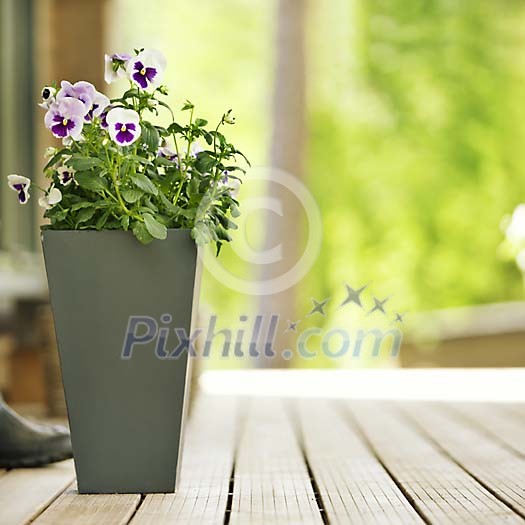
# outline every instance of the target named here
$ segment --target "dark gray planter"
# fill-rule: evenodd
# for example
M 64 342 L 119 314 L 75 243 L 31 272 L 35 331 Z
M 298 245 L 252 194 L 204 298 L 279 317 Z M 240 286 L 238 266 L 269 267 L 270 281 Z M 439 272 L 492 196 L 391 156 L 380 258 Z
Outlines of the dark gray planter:
M 182 428 L 188 399 L 189 361 L 186 351 L 178 359 L 159 359 L 156 354 L 156 339 L 146 344 L 135 345 L 130 359 L 122 359 L 121 354 L 130 316 L 148 316 L 156 320 L 160 327 L 171 327 L 166 347 L 169 352 L 179 343 L 172 328 L 183 328 L 190 334 L 193 300 L 198 294 L 200 274 L 197 262 L 197 250 L 188 230 L 168 230 L 168 239 L 143 246 L 127 231 L 61 231 L 43 230 L 42 239 L 72 438 L 79 493 L 138 493 L 171 492 L 175 491 L 180 456 Z M 161 316 L 167 313 L 173 317 L 169 324 L 161 323 Z M 143 325 L 141 334 L 147 331 Z

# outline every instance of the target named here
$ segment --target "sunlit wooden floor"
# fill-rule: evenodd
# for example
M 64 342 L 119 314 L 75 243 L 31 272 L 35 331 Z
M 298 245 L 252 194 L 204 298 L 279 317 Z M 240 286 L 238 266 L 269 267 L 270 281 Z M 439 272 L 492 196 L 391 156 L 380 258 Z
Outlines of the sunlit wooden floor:
M 423 401 L 272 396 L 273 372 L 262 372 L 258 375 L 267 381 L 266 395 L 249 396 L 204 392 L 196 400 L 187 429 L 180 487 L 175 495 L 79 495 L 75 492 L 73 463 L 67 462 L 44 468 L 2 472 L 0 478 L 0 521 L 1 525 L 42 524 L 56 525 L 95 524 L 239 524 L 264 523 L 288 524 L 359 523 L 390 524 L 427 523 L 444 524 L 523 523 L 525 516 L 525 404 L 517 402 L 498 403 L 454 401 Z M 487 383 L 485 387 L 488 394 L 493 385 Z

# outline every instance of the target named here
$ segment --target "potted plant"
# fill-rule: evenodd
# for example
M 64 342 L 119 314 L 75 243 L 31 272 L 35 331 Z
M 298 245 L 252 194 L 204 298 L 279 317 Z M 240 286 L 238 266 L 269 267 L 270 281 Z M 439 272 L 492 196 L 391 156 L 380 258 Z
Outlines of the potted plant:
M 167 88 L 161 84 L 166 62 L 160 51 L 140 49 L 131 54 L 106 56 L 105 80 L 110 83 L 122 77 L 128 79 L 128 88 L 120 97 L 110 100 L 85 81 L 43 88 L 44 125 L 62 142 L 61 148 L 50 148 L 45 174 L 50 183 L 39 200 L 50 223 L 42 228 L 42 239 L 72 438 L 79 493 L 129 493 L 174 492 L 176 485 L 189 373 L 188 351 L 173 356 L 164 350 L 177 346 L 174 328 L 190 334 L 192 314 L 199 287 L 198 245 L 215 241 L 218 253 L 222 243 L 231 240 L 228 232 L 239 212 L 236 191 L 239 180 L 234 173 L 243 172 L 237 161 L 244 156 L 221 134 L 221 127 L 235 122 L 229 110 L 211 130 L 204 119 L 195 117 L 194 105 L 188 101 L 181 107 L 186 123 L 179 123 L 166 101 Z M 16 192 L 21 205 L 29 201 L 31 180 L 15 174 L 8 176 L 9 186 Z M 149 333 L 132 333 L 137 346 L 123 355 L 123 345 L 131 331 L 139 328 Z M 151 122 L 151 117 L 163 118 L 163 110 L 169 121 L 165 126 Z M 131 327 L 130 319 L 142 320 Z

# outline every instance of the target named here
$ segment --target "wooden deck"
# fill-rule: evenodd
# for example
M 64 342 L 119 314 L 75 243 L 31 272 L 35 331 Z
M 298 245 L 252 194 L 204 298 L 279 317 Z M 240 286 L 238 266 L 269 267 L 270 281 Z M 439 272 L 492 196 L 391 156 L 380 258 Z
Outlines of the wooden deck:
M 40 469 L 14 470 L 0 473 L 0 525 L 74 525 L 129 524 L 136 525 L 188 524 L 248 524 L 265 523 L 288 524 L 475 524 L 525 523 L 525 403 L 496 403 L 411 401 L 231 396 L 201 394 L 196 401 L 187 429 L 180 487 L 176 494 L 79 496 L 75 490 L 73 465 L 71 461 Z

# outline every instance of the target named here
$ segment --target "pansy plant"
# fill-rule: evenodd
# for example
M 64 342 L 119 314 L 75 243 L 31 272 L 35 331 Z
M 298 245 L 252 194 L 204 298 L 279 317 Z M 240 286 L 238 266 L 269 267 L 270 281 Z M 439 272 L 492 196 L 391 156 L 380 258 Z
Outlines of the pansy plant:
M 239 214 L 236 196 L 240 180 L 236 174 L 244 172 L 237 160 L 247 158 L 226 139 L 220 128 L 235 121 L 230 111 L 225 113 L 215 127 L 208 129 L 206 120 L 196 117 L 192 102 L 186 101 L 180 110 L 188 115 L 185 125 L 176 121 L 174 113 L 164 100 L 168 90 L 161 84 L 166 66 L 165 56 L 160 51 L 140 49 L 131 54 L 112 54 L 105 57 L 105 81 L 111 83 L 126 78 L 130 86 L 121 96 L 110 100 L 85 80 L 74 83 L 63 81 L 60 86 L 47 86 L 43 89 L 41 107 L 46 110 L 44 123 L 53 135 L 62 141 L 62 148 L 48 148 L 49 159 L 44 172 L 49 181 L 49 188 L 41 189 L 43 196 L 38 200 L 51 224 L 46 227 L 61 230 L 90 230 L 119 229 L 131 231 L 141 243 L 167 238 L 167 228 L 188 228 L 198 245 L 215 241 L 219 252 L 222 243 L 231 240 L 228 231 L 237 227 L 232 220 Z M 15 174 L 8 176 L 9 187 L 15 191 L 21 204 L 28 203 L 31 180 Z M 164 127 L 151 120 L 165 109 L 170 123 Z

